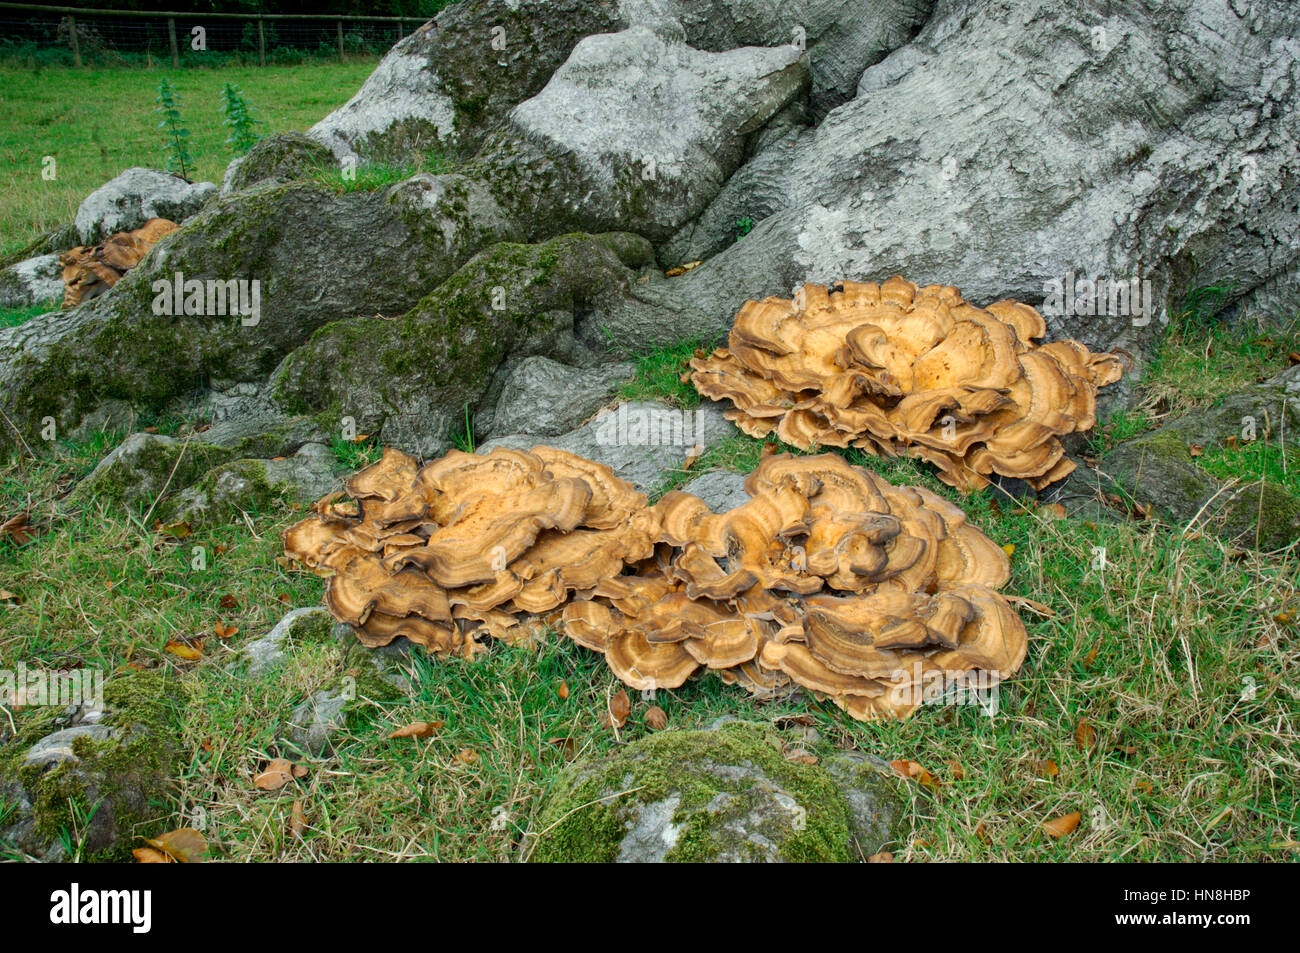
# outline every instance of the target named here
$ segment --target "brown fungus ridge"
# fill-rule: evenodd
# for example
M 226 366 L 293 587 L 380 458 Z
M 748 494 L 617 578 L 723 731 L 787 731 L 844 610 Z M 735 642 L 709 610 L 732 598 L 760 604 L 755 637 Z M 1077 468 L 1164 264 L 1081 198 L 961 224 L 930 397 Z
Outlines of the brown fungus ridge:
M 928 700 L 931 688 L 986 674 L 989 684 L 1018 670 L 1028 649 L 1025 627 L 1000 589 L 1009 580 L 1010 562 L 1004 550 L 967 522 L 963 510 L 922 487 L 898 487 L 834 455 L 766 455 L 744 483 L 749 500 L 719 515 L 691 494 L 670 491 L 654 506 L 606 467 L 550 447 L 526 452 L 501 449 L 482 455 L 454 452 L 422 467 L 395 450 L 347 483 L 356 505 L 329 496 L 285 535 L 286 552 L 327 577 L 326 605 L 370 647 L 404 636 L 438 655 L 473 658 L 483 638 L 529 646 L 551 625 L 585 648 L 601 653 L 617 678 L 636 690 L 674 689 L 709 671 L 763 701 L 787 697 L 800 689 L 832 702 L 856 718 L 907 717 Z M 894 285 L 881 301 L 898 308 L 908 289 Z
M 62 308 L 70 309 L 105 293 L 118 282 L 124 274 L 139 263 L 162 237 L 178 229 L 178 224 L 162 218 L 152 218 L 135 230 L 112 234 L 95 246 L 77 246 L 60 255 L 61 275 L 65 288 Z
M 855 447 L 878 456 L 912 456 L 935 464 L 943 481 L 964 491 L 982 488 L 996 476 L 1023 478 L 1038 490 L 1073 470 L 1059 438 L 1095 426 L 1097 389 L 1120 379 L 1123 366 L 1114 354 L 1095 354 L 1073 339 L 1035 345 L 1047 330 L 1041 314 L 1026 304 L 1006 299 L 980 309 L 963 300 L 954 286 L 919 287 L 897 275 L 879 285 L 846 281 L 828 288 L 807 283 L 792 301 L 778 298 L 747 302 L 736 317 L 727 347 L 691 360 L 693 384 L 703 396 L 732 403 L 726 415 L 744 432 L 763 439 L 773 434 L 796 448 Z
M 626 563 L 652 557 L 659 535 L 656 515 L 643 496 L 606 466 L 542 446 L 538 454 L 501 448 L 487 454 L 450 453 L 423 466 L 399 449 L 386 449 L 381 459 L 346 481 L 346 498 L 336 493 L 317 502 L 313 514 L 285 531 L 286 554 L 327 578 L 326 605 L 336 618 L 352 626 L 366 646 L 384 645 L 401 635 L 440 655 L 473 655 L 475 642 L 487 637 L 508 642 L 530 642 L 537 617 L 561 608 L 576 591 L 588 590 L 623 573 Z

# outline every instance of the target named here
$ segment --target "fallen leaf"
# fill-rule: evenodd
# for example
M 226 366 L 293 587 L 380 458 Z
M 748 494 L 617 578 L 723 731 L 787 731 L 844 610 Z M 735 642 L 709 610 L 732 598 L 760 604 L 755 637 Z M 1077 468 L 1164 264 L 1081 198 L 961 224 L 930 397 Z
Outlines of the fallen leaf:
M 156 434 L 159 432 L 159 428 L 155 425 L 151 425 L 143 428 L 143 433 Z
M 295 800 L 291 809 L 289 827 L 291 833 L 295 836 L 301 837 L 302 833 L 306 826 L 306 820 L 304 811 L 300 800 Z
M 931 773 L 918 763 L 910 760 L 896 760 L 891 762 L 891 767 L 902 777 L 914 780 L 923 787 L 936 790 L 940 787 L 940 783 L 935 779 Z
M 168 536 L 174 539 L 184 539 L 191 535 L 192 530 L 189 523 L 185 521 L 181 521 L 173 523 L 159 526 L 159 532 L 163 535 Z
M 651 730 L 658 731 L 663 730 L 667 725 L 667 718 L 666 714 L 662 708 L 656 705 L 649 708 L 645 714 L 645 723 Z
M 1056 762 L 1050 759 L 1038 759 L 1033 762 L 1033 766 L 1035 773 L 1044 778 L 1052 778 L 1058 776 L 1059 772 L 1059 768 Z
M 881 852 L 876 854 L 870 855 L 867 859 L 867 863 L 894 863 L 894 855 L 890 852 Z
M 977 840 L 985 844 L 991 843 L 991 838 L 988 833 L 984 822 L 980 821 L 977 825 L 974 833 Z
M 294 764 L 292 768 L 292 776 L 296 779 L 301 779 L 307 776 L 309 772 L 309 768 L 305 765 L 299 764 Z
M 787 747 L 783 753 L 786 760 L 795 763 L 807 765 L 816 765 L 819 760 L 815 755 L 803 748 L 799 747 Z
M 605 712 L 602 716 L 602 724 L 606 727 L 616 729 L 621 728 L 626 724 L 631 711 L 631 705 L 626 690 L 622 689 L 608 698 Z
M 170 863 L 174 862 L 170 856 L 163 852 L 150 847 L 133 848 L 132 853 L 138 863 Z
M 1001 548 L 1006 552 L 1007 556 L 1011 557 L 1014 555 L 1016 548 L 1014 544 L 1006 543 L 1008 544 L 1003 544 Z
M 228 626 L 219 621 L 214 628 L 214 632 L 218 638 L 224 640 L 232 637 L 239 632 L 238 627 L 232 626 Z
M 678 266 L 669 269 L 664 272 L 665 277 L 671 278 L 680 276 L 685 274 L 686 269 L 682 267 Z
M 1087 666 L 1091 666 L 1095 661 L 1098 653 L 1099 643 L 1098 643 L 1093 645 L 1093 646 L 1084 658 L 1084 664 Z
M 548 743 L 560 749 L 563 753 L 565 757 L 572 757 L 576 750 L 576 744 L 573 738 L 569 737 L 553 737 L 548 739 Z
M 205 837 L 198 831 L 191 828 L 181 828 L 161 835 L 154 839 L 145 839 L 147 844 L 166 854 L 176 861 L 182 863 L 202 862 L 205 858 L 208 846 Z
M 228 551 L 229 547 L 225 544 L 217 544 L 213 546 L 213 551 L 215 555 L 219 555 L 223 554 Z
M 1059 503 L 1052 503 L 1040 507 L 1039 511 L 1049 518 L 1056 519 L 1063 519 L 1067 517 L 1067 512 L 1064 506 Z
M 229 610 L 237 608 L 238 604 L 237 598 L 230 594 L 224 594 L 219 601 L 219 607 L 225 610 Z
M 570 694 L 570 690 L 567 681 L 561 681 L 557 689 L 557 695 L 560 700 L 567 700 Z
M 692 469 L 699 460 L 701 455 L 697 453 L 694 453 L 687 456 L 683 463 L 682 469 L 688 471 Z
M 455 760 L 460 763 L 466 765 L 471 765 L 475 763 L 479 760 L 479 754 L 472 749 L 466 748 L 462 748 L 455 756 Z
M 1300 364 L 1300 352 L 1292 351 L 1288 353 L 1288 362 L 1292 365 Z
M 1081 814 L 1075 811 L 1042 824 L 1043 831 L 1053 838 L 1062 838 L 1073 832 L 1077 827 L 1081 819 Z
M 1203 444 L 1189 443 L 1188 446 L 1189 455 L 1194 458 L 1202 456 L 1205 448 Z
M 12 541 L 16 546 L 24 546 L 35 538 L 35 531 L 29 521 L 29 512 L 23 512 L 0 523 L 0 538 L 6 538 Z
M 416 721 L 403 726 L 390 733 L 387 737 L 391 739 L 398 738 L 426 738 L 435 734 L 442 726 L 444 722 L 438 721 L 429 722 L 425 721 Z
M 277 593 L 275 598 L 281 603 L 285 605 L 290 605 L 292 601 L 290 595 L 287 593 Z
M 1135 788 L 1145 794 L 1153 794 L 1155 790 L 1153 783 L 1151 781 L 1144 779 L 1140 779 L 1135 784 Z
M 776 454 L 779 450 L 779 444 L 774 441 L 768 441 L 763 444 L 759 457 L 764 458 Z
M 262 790 L 269 791 L 277 790 L 290 782 L 293 778 L 293 766 L 287 759 L 277 758 L 269 763 L 263 772 L 254 777 L 253 782 L 256 787 Z
M 946 762 L 953 780 L 963 780 L 965 776 L 964 767 L 961 762 L 954 760 L 950 760 Z
M 202 657 L 201 648 L 178 641 L 169 641 L 164 647 L 167 652 L 185 661 L 199 661 Z
M 1074 735 L 1076 747 L 1084 751 L 1089 750 L 1095 746 L 1096 740 L 1096 731 L 1086 719 L 1080 719 L 1075 728 Z
M 20 597 L 16 593 L 6 590 L 0 589 L 0 602 L 11 602 L 16 604 L 20 601 Z

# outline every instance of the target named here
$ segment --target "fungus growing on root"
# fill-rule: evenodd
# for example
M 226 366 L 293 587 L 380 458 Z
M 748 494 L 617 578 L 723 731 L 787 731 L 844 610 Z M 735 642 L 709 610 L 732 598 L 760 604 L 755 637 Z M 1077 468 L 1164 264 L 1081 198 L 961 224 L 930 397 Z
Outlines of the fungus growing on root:
M 125 273 L 139 263 L 159 239 L 178 228 L 177 223 L 161 218 L 152 218 L 134 231 L 115 233 L 94 247 L 78 246 L 60 255 L 65 292 L 63 308 L 68 309 L 99 296 L 115 285 Z
M 980 489 L 996 475 L 1023 479 L 1038 490 L 1073 471 L 1059 437 L 1095 426 L 1097 388 L 1119 380 L 1123 366 L 1114 354 L 1094 354 L 1073 339 L 1034 345 L 1047 331 L 1041 315 L 1029 305 L 1009 300 L 978 308 L 962 300 L 955 287 L 933 285 L 920 288 L 897 275 L 879 285 L 845 281 L 829 288 L 807 283 L 793 301 L 776 298 L 747 302 L 737 315 L 727 347 L 692 359 L 692 381 L 700 394 L 735 405 L 725 415 L 752 437 L 775 435 L 795 448 L 855 447 L 879 456 L 909 455 L 934 463 L 943 482 L 963 490 Z
M 350 478 L 343 492 L 320 499 L 313 515 L 287 530 L 284 541 L 287 554 L 327 578 L 326 605 L 336 618 L 352 626 L 363 644 L 378 647 L 402 635 L 434 654 L 472 656 L 487 635 L 509 641 L 529 634 L 517 625 L 528 617 L 554 612 L 578 588 L 588 589 L 623 570 L 625 561 L 651 556 L 659 530 L 645 497 L 604 466 L 546 446 L 530 452 L 499 448 L 484 456 L 454 451 L 421 467 L 416 459 L 396 449 L 386 449 L 381 460 Z
M 956 686 L 985 689 L 1020 668 L 1027 650 L 1026 629 L 1000 590 L 1011 574 L 1007 553 L 967 522 L 961 509 L 926 489 L 897 487 L 831 453 L 807 458 L 784 454 L 765 457 L 744 484 L 751 499 L 723 514 L 713 514 L 699 498 L 675 490 L 655 504 L 662 536 L 654 558 L 628 567 L 631 574 L 608 580 L 563 609 L 564 631 L 582 645 L 604 653 L 613 672 L 638 689 L 678 687 L 696 669 L 718 670 L 725 680 L 768 700 L 801 687 L 835 702 L 856 718 L 907 717 L 923 703 Z
M 833 701 L 856 718 L 906 717 L 933 694 L 984 672 L 983 688 L 1018 669 L 1028 648 L 1025 628 L 1000 590 L 1010 576 L 1008 555 L 968 523 L 962 510 L 926 489 L 897 487 L 837 456 L 766 456 L 744 483 L 750 500 L 720 515 L 690 493 L 671 491 L 654 506 L 607 467 L 543 445 L 527 452 L 499 448 L 484 456 L 454 452 L 424 466 L 395 449 L 348 481 L 347 492 L 321 499 L 314 514 L 286 531 L 286 552 L 327 577 L 326 606 L 370 647 L 404 636 L 438 655 L 473 656 L 484 637 L 521 642 L 549 624 L 604 658 L 619 679 L 637 690 L 676 689 L 697 673 L 712 671 L 763 700 L 782 697 L 800 687 Z

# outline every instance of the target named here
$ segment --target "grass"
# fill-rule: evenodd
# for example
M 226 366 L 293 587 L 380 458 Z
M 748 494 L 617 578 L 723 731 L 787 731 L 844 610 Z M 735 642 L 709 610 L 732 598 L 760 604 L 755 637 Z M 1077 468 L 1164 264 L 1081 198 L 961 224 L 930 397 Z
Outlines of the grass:
M 636 366 L 633 378 L 621 386 L 618 396 L 621 400 L 661 400 L 675 407 L 686 408 L 697 406 L 701 398 L 689 381 L 681 379 L 689 372 L 688 362 L 702 343 L 696 339 L 643 353 L 629 353 Z
M 59 309 L 61 305 L 60 299 L 54 299 L 45 303 L 24 308 L 14 308 L 0 309 L 0 328 L 18 326 L 37 316 Z
M 317 171 L 316 180 L 338 193 L 346 193 L 358 191 L 375 191 L 406 180 L 420 173 L 444 174 L 454 171 L 455 165 L 440 153 L 429 153 L 421 163 L 389 164 L 375 163 L 357 167 L 346 173 L 339 167 L 322 168 Z
M 723 713 L 765 720 L 811 711 L 826 748 L 846 746 L 922 763 L 942 782 L 936 790 L 910 789 L 909 837 L 892 847 L 901 860 L 1249 860 L 1294 858 L 1300 817 L 1294 795 L 1300 665 L 1290 613 L 1300 612 L 1296 561 L 1227 553 L 1215 540 L 1180 536 L 1148 524 L 1095 524 L 1059 518 L 985 496 L 962 499 L 973 523 L 1013 550 L 1011 591 L 1049 606 L 1050 618 L 1024 611 L 1032 642 L 1026 667 L 1002 688 L 997 718 L 971 707 L 925 708 L 907 723 L 856 724 L 832 706 L 802 698 L 762 707 L 710 677 L 656 696 L 672 727 L 702 727 Z M 21 599 L 0 608 L 0 661 L 52 665 L 72 657 L 114 672 L 124 666 L 177 668 L 191 697 L 175 728 L 188 758 L 175 803 L 185 816 L 201 809 L 216 854 L 238 860 L 509 859 L 525 847 L 542 798 L 563 765 L 642 735 L 648 701 L 634 697 L 634 714 L 617 739 L 599 722 L 605 696 L 619 687 L 597 656 L 554 636 L 533 647 L 497 647 L 475 662 L 409 660 L 413 694 L 395 702 L 363 697 L 330 757 L 314 762 L 309 776 L 278 792 L 260 792 L 250 780 L 279 749 L 275 738 L 297 703 L 335 680 L 356 657 L 334 643 L 294 646 L 290 663 L 257 678 L 233 677 L 226 668 L 240 644 L 263 633 L 290 606 L 320 604 L 320 580 L 279 566 L 279 533 L 303 512 L 288 503 L 177 542 L 153 532 L 135 514 L 99 505 L 66 513 L 58 497 L 112 445 L 109 435 L 92 446 L 65 446 L 50 460 L 13 462 L 0 473 L 0 501 L 5 513 L 27 508 L 43 534 L 27 547 L 0 547 L 0 586 Z M 738 437 L 717 447 L 698 466 L 750 468 L 762 443 Z M 915 462 L 861 459 L 896 481 L 928 484 L 956 500 Z M 1079 831 L 1062 843 L 1043 836 L 1040 822 L 1075 809 L 1085 816 Z M 392 729 L 416 720 L 444 722 L 432 738 L 389 740 Z M 165 651 L 168 640 L 199 639 L 204 658 L 186 664 Z M 1083 750 L 1074 739 L 1081 718 L 1096 731 L 1096 744 Z M 301 839 L 288 831 L 295 800 L 308 818 Z M 207 548 L 208 567 L 196 572 L 189 561 L 193 545 Z M 218 621 L 240 629 L 224 642 L 211 633 Z M 1051 759 L 1060 770 L 1043 778 L 1038 762 Z M 1098 548 L 1106 549 L 1106 568 L 1095 569 Z
M 219 182 L 231 157 L 220 110 L 220 91 L 226 81 L 237 84 L 263 123 L 260 134 L 305 129 L 348 99 L 374 68 L 375 58 L 365 57 L 345 62 L 297 66 L 235 67 L 173 71 L 169 69 L 0 69 L 0 164 L 6 170 L 0 178 L 0 257 L 11 253 L 45 231 L 71 221 L 80 202 L 93 190 L 132 165 L 162 167 L 166 155 L 153 106 L 159 81 L 168 77 L 182 98 L 182 117 L 191 134 L 187 147 L 196 155 L 193 179 Z M 47 155 L 56 160 L 56 178 L 50 182 L 42 177 L 42 162 Z

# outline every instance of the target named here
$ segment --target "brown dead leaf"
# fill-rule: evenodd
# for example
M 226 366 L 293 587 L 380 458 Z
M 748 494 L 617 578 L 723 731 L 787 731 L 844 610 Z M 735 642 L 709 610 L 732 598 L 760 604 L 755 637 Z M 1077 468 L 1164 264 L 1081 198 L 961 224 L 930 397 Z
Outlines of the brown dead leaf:
M 306 765 L 300 764 L 293 764 L 292 769 L 292 776 L 296 779 L 301 779 L 306 777 L 309 773 L 309 769 Z
M 566 758 L 571 758 L 574 754 L 576 750 L 576 743 L 574 739 L 570 737 L 553 737 L 548 739 L 548 743 L 554 746 L 560 750 Z
M 629 698 L 625 689 L 621 689 L 615 694 L 608 697 L 605 711 L 602 716 L 602 723 L 605 727 L 615 729 L 622 728 L 626 723 L 631 712 L 631 706 Z
M 8 590 L 0 589 L 0 602 L 17 604 L 21 601 L 19 595 Z
M 1300 352 L 1294 351 L 1288 352 L 1288 358 L 1289 364 L 1293 366 L 1299 364 L 1300 364 Z
M 0 523 L 0 539 L 7 539 L 18 546 L 24 546 L 35 538 L 35 530 L 29 522 L 29 513 L 24 511 Z
M 894 855 L 890 852 L 881 852 L 876 854 L 870 855 L 867 859 L 867 863 L 894 863 Z
M 1155 790 L 1153 783 L 1151 781 L 1144 779 L 1139 779 L 1134 785 L 1137 790 L 1148 795 L 1153 794 Z
M 560 700 L 567 700 L 570 694 L 570 690 L 567 681 L 561 681 L 557 689 L 557 695 Z
M 1014 544 L 1008 543 L 1007 544 L 1003 544 L 1001 548 L 1006 552 L 1007 556 L 1010 557 L 1014 556 L 1016 548 Z
M 220 639 L 225 640 L 230 638 L 239 632 L 238 627 L 226 625 L 224 622 L 218 622 L 214 629 L 215 635 Z
M 1086 719 L 1081 718 L 1077 724 L 1074 733 L 1074 738 L 1076 746 L 1079 750 L 1086 751 L 1090 750 L 1095 746 L 1097 738 L 1096 731 Z
M 1024 608 L 1044 618 L 1054 618 L 1057 614 L 1055 610 L 1040 602 L 1024 597 L 1006 594 L 1003 595 L 1005 599 L 1020 608 Z
M 281 592 L 282 593 L 277 593 L 275 597 L 278 602 L 285 605 L 291 605 L 292 600 L 289 594 Z
M 158 524 L 158 532 L 165 536 L 179 540 L 184 539 L 190 536 L 192 532 L 190 524 L 185 521 L 180 521 L 168 524 Z
M 224 610 L 231 610 L 237 608 L 238 604 L 238 600 L 231 594 L 224 594 L 219 601 L 219 607 Z
M 301 837 L 306 825 L 306 820 L 304 811 L 301 801 L 296 799 L 293 803 L 290 815 L 289 829 L 292 835 Z
M 443 725 L 443 721 L 416 721 L 403 726 L 393 731 L 387 737 L 391 739 L 398 738 L 425 738 L 433 736 Z
M 181 828 L 161 835 L 154 839 L 145 839 L 147 844 L 166 854 L 176 861 L 182 863 L 202 862 L 205 858 L 208 846 L 206 839 L 199 831 L 191 828 Z
M 787 747 L 784 748 L 783 754 L 786 760 L 794 763 L 808 765 L 816 765 L 819 760 L 816 755 L 801 747 Z
M 977 825 L 974 833 L 977 840 L 985 844 L 991 844 L 991 838 L 988 833 L 984 821 L 981 820 Z
M 1053 778 L 1059 775 L 1059 767 L 1055 761 L 1050 759 L 1038 759 L 1033 762 L 1033 768 L 1036 774 L 1043 778 Z
M 663 709 L 656 705 L 650 707 L 645 714 L 645 723 L 651 730 L 660 731 L 667 727 L 667 716 Z
M 219 555 L 223 554 L 228 551 L 229 547 L 225 544 L 215 544 L 213 548 L 214 555 Z
M 254 785 L 261 790 L 270 791 L 278 790 L 293 779 L 293 765 L 287 760 L 280 757 L 271 761 L 264 770 L 253 779 Z
M 1204 445 L 1195 443 L 1189 443 L 1188 446 L 1189 455 L 1194 458 L 1202 456 L 1204 451 Z
M 954 760 L 950 760 L 946 762 L 949 772 L 952 778 L 959 781 L 964 779 L 965 775 L 964 767 L 960 761 Z
M 1059 503 L 1050 503 L 1039 508 L 1039 512 L 1049 519 L 1063 519 L 1067 517 L 1067 513 L 1065 507 Z
M 940 786 L 939 782 L 934 778 L 932 774 L 917 762 L 908 760 L 896 760 L 891 762 L 891 766 L 899 776 L 916 781 L 920 786 L 937 791 Z
M 196 645 L 192 645 L 173 640 L 166 643 L 164 650 L 183 661 L 195 662 L 202 659 L 201 642 Z
M 1042 828 L 1045 833 L 1054 838 L 1062 838 L 1073 832 L 1077 827 L 1081 819 L 1081 813 L 1076 811 L 1043 823 Z
M 468 748 L 462 748 L 455 756 L 455 760 L 460 763 L 467 766 L 475 764 L 480 758 L 478 752 Z
M 132 849 L 133 856 L 138 863 L 172 863 L 174 862 L 170 856 L 163 852 L 151 847 L 142 847 Z

